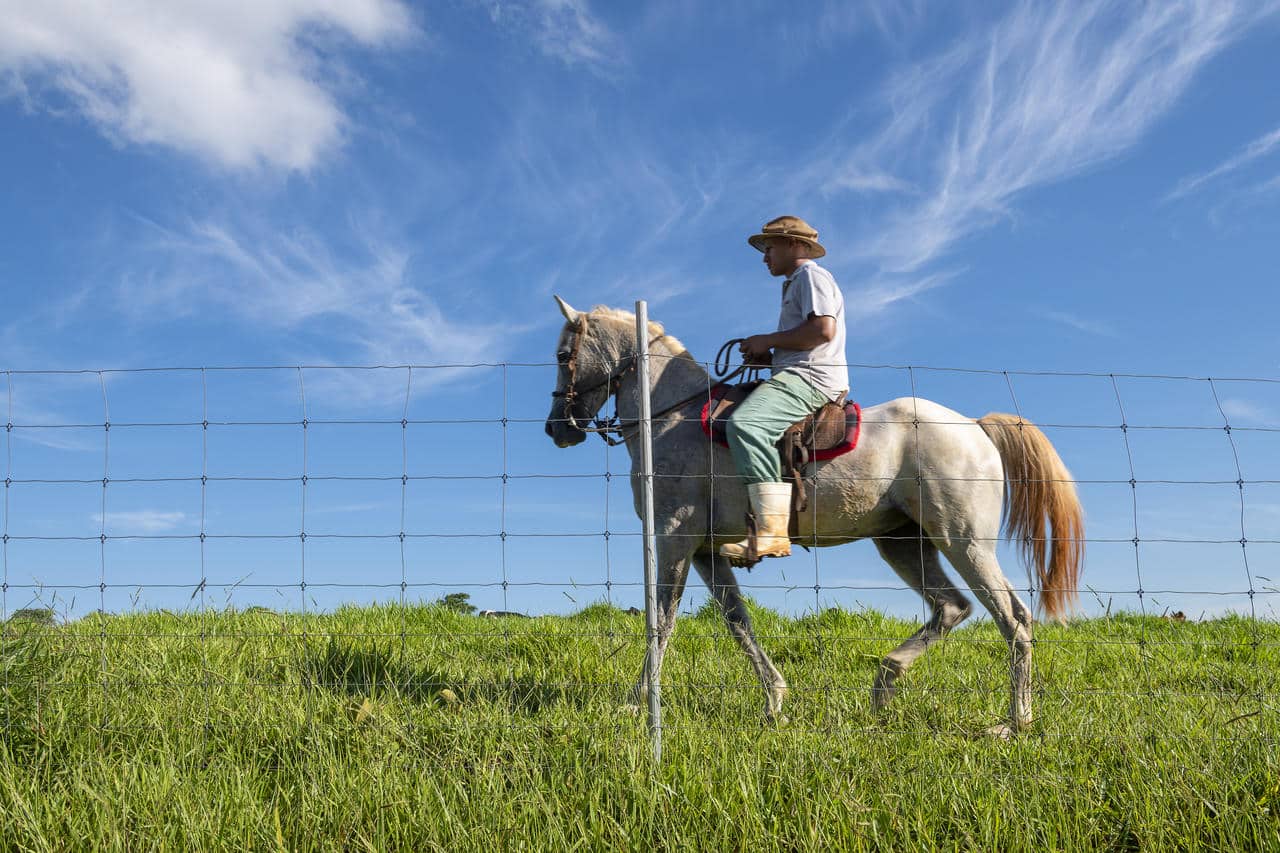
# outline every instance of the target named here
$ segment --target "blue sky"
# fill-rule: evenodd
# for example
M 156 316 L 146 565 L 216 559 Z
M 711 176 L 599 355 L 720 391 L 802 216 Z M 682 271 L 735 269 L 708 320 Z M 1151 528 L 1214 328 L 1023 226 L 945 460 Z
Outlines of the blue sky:
M 638 542 L 626 535 L 604 542 L 602 529 L 635 533 L 624 484 L 601 479 L 508 479 L 500 474 L 592 473 L 626 470 L 620 452 L 592 444 L 556 451 L 542 434 L 559 320 L 551 293 L 580 306 L 631 305 L 639 297 L 699 358 L 710 358 L 722 339 L 768 329 L 776 316 L 776 290 L 744 236 L 780 213 L 799 214 L 819 228 L 849 310 L 849 361 L 862 365 L 1276 378 L 1276 270 L 1280 260 L 1280 3 L 1069 4 L 813 3 L 781 15 L 776 4 L 256 0 L 182 3 L 0 0 L 0 369 L 9 371 L 227 366 L 512 364 L 461 370 L 158 371 L 144 374 L 8 374 L 6 609 L 53 595 L 72 613 L 92 606 L 329 606 L 398 596 L 402 576 L 418 587 L 409 597 L 467 588 L 480 604 L 540 612 L 575 608 L 606 595 L 605 583 L 634 584 L 639 578 Z M 1023 415 L 1042 423 L 1080 480 L 1093 538 L 1123 540 L 1134 535 L 1125 437 L 1117 429 L 1116 387 L 1130 423 L 1204 428 L 1129 433 L 1142 539 L 1195 539 L 1196 543 L 1101 541 L 1090 548 L 1087 605 L 1268 613 L 1276 597 L 1259 594 L 1251 601 L 1239 540 L 1244 525 L 1250 571 L 1260 594 L 1280 570 L 1280 385 L 1013 375 Z M 895 583 L 868 543 L 807 555 L 744 577 L 757 596 L 789 608 L 869 604 L 919 612 L 912 594 L 873 589 Z M 202 524 L 209 534 L 296 534 L 302 527 L 300 427 L 34 427 L 135 422 L 511 419 L 464 429 L 454 424 L 330 424 L 308 430 L 306 467 L 312 476 L 386 476 L 377 482 L 311 479 L 307 488 L 307 532 L 387 535 L 402 528 L 477 537 L 412 540 L 402 553 L 398 538 L 197 540 Z M 993 375 L 915 370 L 916 392 L 974 416 L 1012 407 L 1006 379 Z M 912 392 L 906 370 L 854 368 L 854 396 L 867 404 Z M 611 586 L 606 594 L 623 606 L 640 602 L 635 586 Z M 488 533 L 569 532 L 577 537 L 511 536 L 504 546 Z M 400 474 L 484 479 L 414 480 L 402 494 Z M 156 480 L 113 483 L 37 483 L 34 480 Z M 208 475 L 281 478 L 208 483 Z

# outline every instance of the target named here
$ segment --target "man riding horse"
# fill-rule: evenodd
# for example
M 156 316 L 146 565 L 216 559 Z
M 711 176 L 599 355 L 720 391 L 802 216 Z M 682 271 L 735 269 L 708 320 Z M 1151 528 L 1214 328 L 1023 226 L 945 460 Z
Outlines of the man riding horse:
M 705 421 L 715 381 L 675 337 L 653 321 L 638 341 L 635 314 L 603 306 L 580 312 L 556 297 L 565 322 L 557 334 L 557 374 L 545 431 L 559 448 L 581 444 L 591 432 L 621 434 L 631 459 L 636 514 L 642 513 L 640 421 L 642 392 L 637 364 L 645 351 L 652 357 L 648 391 L 653 402 L 654 523 L 657 536 L 657 643 L 655 657 L 642 669 L 632 699 L 641 704 L 670 640 L 690 567 L 695 568 L 721 609 L 730 632 L 750 660 L 764 691 L 766 718 L 780 719 L 788 684 L 756 640 L 746 602 L 732 568 L 751 542 L 746 489 L 717 487 L 717 474 L 735 464 L 750 487 L 750 505 L 760 520 L 761 553 L 788 554 L 788 501 L 773 443 L 786 427 L 847 387 L 842 299 L 829 274 L 811 261 L 824 254 L 812 227 L 788 217 L 773 221 L 751 238 L 775 276 L 785 276 L 779 332 L 744 339 L 744 355 L 758 363 L 770 352 L 774 376 L 730 418 L 732 451 L 707 440 Z M 986 608 L 1009 647 L 1009 719 L 988 731 L 1006 737 L 1031 725 L 1032 612 L 1002 569 L 997 553 L 1002 531 L 1017 542 L 1028 568 L 1028 585 L 1049 618 L 1066 617 L 1075 602 L 1084 553 L 1084 516 L 1073 478 L 1045 433 L 1019 414 L 993 412 L 976 419 L 922 397 L 902 397 L 862 409 L 857 448 L 817 462 L 821 473 L 806 484 L 809 508 L 797 521 L 799 534 L 821 548 L 869 538 L 900 580 L 923 597 L 931 612 L 927 621 L 880 660 L 872 684 L 872 707 L 880 711 L 893 699 L 905 670 L 972 612 L 969 592 Z M 617 407 L 616 424 L 599 421 L 598 412 L 611 398 Z M 942 567 L 944 556 L 963 581 L 958 586 Z
M 789 215 L 772 220 L 747 241 L 762 254 L 771 276 L 784 277 L 777 332 L 749 336 L 739 345 L 746 363 L 772 367 L 772 376 L 733 411 L 726 433 L 735 467 L 747 486 L 749 503 L 755 517 L 755 548 L 749 539 L 722 545 L 718 551 L 735 563 L 751 562 L 749 555 L 779 557 L 790 555 L 789 525 L 792 485 L 783 481 L 780 458 L 776 445 L 787 428 L 830 402 L 842 402 L 850 386 L 845 355 L 846 328 L 843 296 L 832 274 L 814 261 L 827 253 L 817 239 L 819 233 L 803 220 Z

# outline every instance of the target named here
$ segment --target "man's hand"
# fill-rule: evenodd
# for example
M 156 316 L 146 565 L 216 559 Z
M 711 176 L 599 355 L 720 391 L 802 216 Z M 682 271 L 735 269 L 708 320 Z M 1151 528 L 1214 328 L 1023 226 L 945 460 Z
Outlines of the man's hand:
M 771 335 L 760 334 L 748 337 L 740 343 L 739 348 L 745 363 L 750 366 L 767 366 L 771 364 L 772 358 L 772 352 Z

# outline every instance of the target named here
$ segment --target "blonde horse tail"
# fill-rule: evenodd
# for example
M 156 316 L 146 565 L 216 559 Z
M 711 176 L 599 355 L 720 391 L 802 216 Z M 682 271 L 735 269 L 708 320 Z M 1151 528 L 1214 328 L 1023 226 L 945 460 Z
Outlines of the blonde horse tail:
M 1078 583 L 1084 552 L 1084 525 L 1083 512 L 1071 474 L 1044 433 L 1032 423 L 1011 414 L 989 413 L 977 421 L 996 447 L 1003 463 L 1005 479 L 1004 528 L 1007 534 L 1016 539 L 1022 559 L 1037 571 L 1042 593 L 1040 605 L 1045 615 L 1052 619 L 1060 619 L 1068 613 L 1078 598 Z

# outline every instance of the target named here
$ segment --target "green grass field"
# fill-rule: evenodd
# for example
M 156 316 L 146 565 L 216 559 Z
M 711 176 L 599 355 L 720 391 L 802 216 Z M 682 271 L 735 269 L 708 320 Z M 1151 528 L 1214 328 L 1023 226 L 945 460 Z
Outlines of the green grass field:
M 666 732 L 663 763 L 652 765 L 644 719 L 624 706 L 644 653 L 643 619 L 599 604 L 570 617 L 485 619 L 436 606 L 351 608 L 311 615 L 265 611 L 91 616 L 63 626 L 12 618 L 2 633 L 4 741 L 0 742 L 0 841 L 6 849 L 647 849 L 1280 849 L 1280 624 L 1232 618 L 1196 623 L 1125 615 L 1036 628 L 1036 724 L 1030 734 L 1005 742 L 980 734 L 1002 718 L 1007 698 L 1006 651 L 989 621 L 964 625 L 909 672 L 894 706 L 884 719 L 871 715 L 868 690 L 877 659 L 913 629 L 907 622 L 865 612 L 829 611 L 797 620 L 755 610 L 757 633 L 792 686 L 784 726 L 764 726 L 760 688 L 713 610 L 681 619 L 663 675 Z

